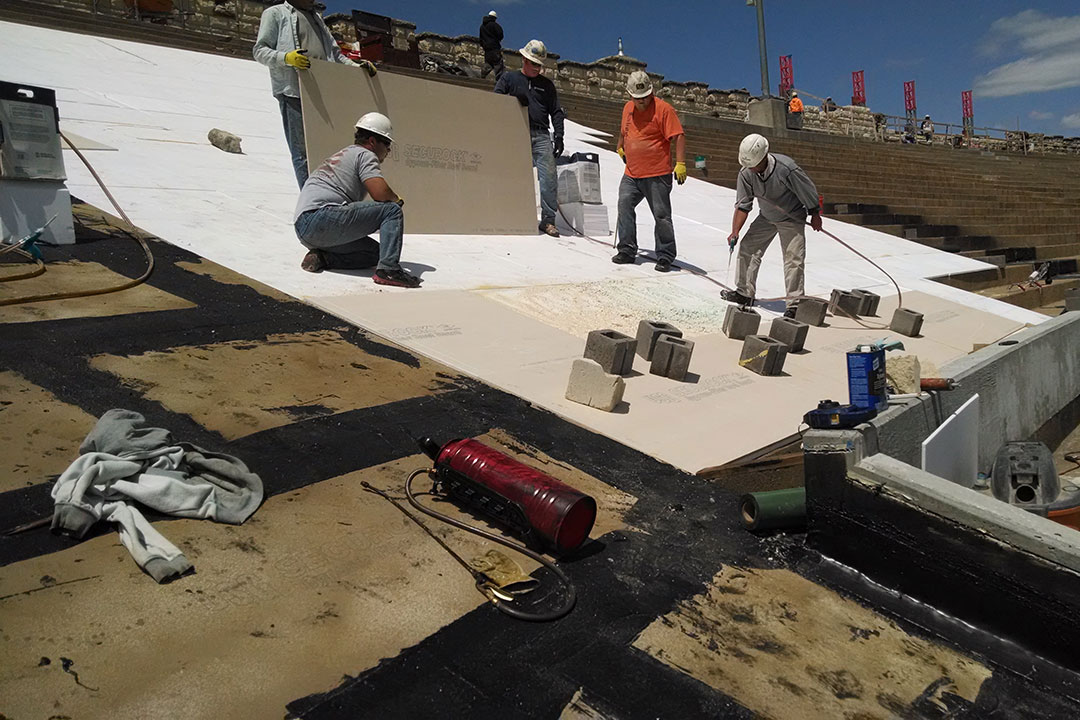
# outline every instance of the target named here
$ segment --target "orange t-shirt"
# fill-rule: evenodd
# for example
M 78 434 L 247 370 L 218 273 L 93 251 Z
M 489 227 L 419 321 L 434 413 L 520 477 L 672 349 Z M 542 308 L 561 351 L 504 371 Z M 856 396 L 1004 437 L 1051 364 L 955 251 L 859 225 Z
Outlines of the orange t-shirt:
M 800 98 L 795 97 L 790 100 L 789 106 L 789 112 L 794 113 L 800 113 L 804 111 L 804 107 L 802 102 Z
M 670 175 L 673 169 L 670 140 L 685 132 L 671 104 L 655 97 L 649 108 L 642 112 L 636 112 L 633 101 L 627 102 L 623 110 L 621 126 L 626 163 L 625 173 L 632 178 L 643 178 Z

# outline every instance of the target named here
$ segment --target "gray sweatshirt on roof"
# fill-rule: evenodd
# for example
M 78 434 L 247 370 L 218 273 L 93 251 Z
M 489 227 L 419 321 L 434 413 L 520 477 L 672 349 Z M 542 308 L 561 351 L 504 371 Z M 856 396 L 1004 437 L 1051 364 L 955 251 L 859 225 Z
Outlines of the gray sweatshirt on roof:
M 738 175 L 736 208 L 748 212 L 752 210 L 754 197 L 763 198 L 766 202 L 759 202 L 759 215 L 770 222 L 791 221 L 802 221 L 806 215 L 819 212 L 818 190 L 810 178 L 790 157 L 781 154 L 769 153 L 770 161 L 765 173 L 760 175 L 749 168 L 743 168 Z

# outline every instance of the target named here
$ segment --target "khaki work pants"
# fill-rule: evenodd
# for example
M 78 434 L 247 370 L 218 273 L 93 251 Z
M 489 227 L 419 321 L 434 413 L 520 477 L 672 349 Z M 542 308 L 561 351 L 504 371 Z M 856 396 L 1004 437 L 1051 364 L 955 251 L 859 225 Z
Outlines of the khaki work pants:
M 749 229 L 740 243 L 737 266 L 737 291 L 750 298 L 756 298 L 756 281 L 762 258 L 775 236 L 779 233 L 782 250 L 786 293 L 789 307 L 798 304 L 797 298 L 804 294 L 805 244 L 805 223 L 792 220 L 773 222 L 765 219 L 759 215 L 751 224 Z

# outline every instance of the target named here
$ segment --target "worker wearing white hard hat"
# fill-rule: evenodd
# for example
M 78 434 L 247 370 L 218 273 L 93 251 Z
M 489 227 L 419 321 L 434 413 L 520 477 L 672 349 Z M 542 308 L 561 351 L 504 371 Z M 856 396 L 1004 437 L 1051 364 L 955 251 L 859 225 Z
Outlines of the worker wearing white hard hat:
M 805 250 L 805 226 L 808 215 L 812 229 L 820 232 L 822 225 L 817 188 L 807 174 L 789 156 L 769 152 L 769 141 L 757 133 L 746 136 L 739 145 L 738 160 L 741 167 L 737 180 L 737 200 L 728 242 L 732 252 L 739 241 L 739 234 L 749 215 L 755 198 L 759 200 L 758 216 L 751 225 L 739 248 L 736 289 L 721 292 L 723 299 L 745 306 L 752 305 L 755 298 L 757 276 L 764 253 L 775 237 L 779 234 L 782 249 L 787 306 L 784 313 L 785 317 L 795 317 L 799 300 L 804 294 Z
M 382 113 L 370 112 L 360 117 L 355 124 L 354 143 L 339 151 L 325 161 L 310 175 L 301 192 L 294 216 L 295 230 L 300 241 L 308 250 L 301 264 L 302 269 L 315 273 L 325 270 L 350 270 L 374 268 L 373 280 L 376 284 L 409 288 L 419 287 L 420 279 L 407 272 L 400 264 L 403 235 L 403 199 L 390 188 L 381 171 L 381 166 L 391 151 L 395 136 L 390 119 Z M 380 241 L 375 241 L 370 235 L 378 232 Z
M 489 72 L 493 71 L 496 82 L 505 72 L 505 67 L 502 57 L 502 42 L 504 35 L 502 27 L 497 21 L 497 14 L 493 9 L 483 18 L 478 35 L 483 52 L 485 65 L 480 76 L 485 78 Z
M 652 81 L 644 71 L 638 70 L 630 74 L 627 81 L 627 92 L 631 99 L 624 105 L 616 150 L 626 165 L 619 189 L 617 231 L 617 254 L 611 258 L 615 264 L 636 263 L 638 248 L 636 230 L 636 206 L 645 198 L 654 217 L 654 234 L 657 271 L 668 272 L 677 255 L 670 200 L 673 173 L 679 185 L 685 182 L 687 174 L 685 162 L 685 135 L 676 113 L 669 103 L 654 97 Z M 671 164 L 672 144 L 675 150 L 676 164 Z
M 542 75 L 543 65 L 547 57 L 547 50 L 543 42 L 533 39 L 519 50 L 523 63 L 521 71 L 505 72 L 496 84 L 494 92 L 514 96 L 521 105 L 528 108 L 528 114 L 533 164 L 537 171 L 540 193 L 540 205 L 541 215 L 538 226 L 540 232 L 553 237 L 560 237 L 555 225 L 555 217 L 558 209 L 556 160 L 563 152 L 565 112 L 559 104 L 557 92 L 553 82 Z

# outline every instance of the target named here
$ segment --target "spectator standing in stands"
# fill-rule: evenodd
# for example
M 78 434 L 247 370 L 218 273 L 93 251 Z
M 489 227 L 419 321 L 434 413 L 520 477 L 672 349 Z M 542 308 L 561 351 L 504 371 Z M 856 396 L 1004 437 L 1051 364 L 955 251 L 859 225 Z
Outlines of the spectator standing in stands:
M 803 125 L 803 118 L 804 106 L 802 101 L 799 97 L 797 91 L 792 90 L 788 107 L 788 127 L 792 129 L 802 129 Z
M 927 144 L 931 144 L 933 142 L 934 130 L 934 125 L 929 114 L 926 114 L 920 125 L 920 133 Z
M 798 302 L 804 294 L 805 244 L 805 227 L 808 214 L 811 226 L 816 232 L 822 229 L 818 191 L 809 176 L 788 156 L 770 153 L 767 139 L 758 134 L 749 134 L 740 143 L 738 158 L 742 168 L 738 174 L 736 207 L 728 240 L 729 247 L 734 248 L 739 239 L 739 234 L 753 207 L 754 198 L 759 198 L 759 214 L 750 227 L 739 248 L 736 289 L 721 291 L 722 299 L 744 306 L 751 306 L 755 300 L 756 280 L 762 258 L 774 238 L 779 234 L 782 248 L 787 305 L 783 316 L 791 318 L 795 316 Z
M 319 13 L 315 11 L 315 0 L 289 0 L 280 4 L 270 6 L 262 13 L 258 35 L 253 50 L 254 59 L 269 68 L 273 95 L 278 100 L 285 134 L 298 184 L 302 189 L 308 176 L 307 161 L 297 70 L 307 70 L 314 59 L 350 65 L 363 65 L 372 76 L 376 71 L 374 65 L 365 60 L 354 62 L 343 55 Z
M 484 53 L 485 66 L 481 74 L 482 78 L 487 76 L 488 72 L 494 71 L 496 83 L 506 71 L 502 56 L 502 48 L 501 43 L 504 37 L 503 30 L 497 21 L 497 14 L 495 10 L 491 10 L 483 19 L 479 32 L 480 43 Z
M 553 237 L 560 237 L 554 223 L 557 207 L 557 175 L 555 159 L 563 153 L 565 112 L 559 104 L 556 89 L 552 81 L 542 76 L 543 64 L 547 56 L 546 46 L 539 40 L 533 39 L 518 51 L 523 59 L 522 71 L 506 72 L 498 79 L 494 89 L 496 93 L 510 95 L 518 99 L 519 103 L 528 108 L 533 164 L 537 171 L 540 190 L 541 218 L 539 224 L 539 231 Z M 549 132 L 549 119 L 554 131 L 554 138 Z
M 654 234 L 657 271 L 668 272 L 676 256 L 676 244 L 672 220 L 671 205 L 672 173 L 680 186 L 687 177 L 685 161 L 685 134 L 675 111 L 666 101 L 654 97 L 652 83 L 645 71 L 637 70 L 630 74 L 627 84 L 627 91 L 631 98 L 624 106 L 617 149 L 626 166 L 619 188 L 617 230 L 617 253 L 611 261 L 618 264 L 634 263 L 637 255 L 636 206 L 645 198 L 654 217 Z M 676 161 L 673 170 L 671 162 L 673 142 Z
M 295 230 L 300 241 L 309 250 L 301 264 L 302 269 L 315 273 L 328 269 L 359 269 L 377 267 L 372 278 L 376 284 L 412 288 L 420 286 L 420 279 L 404 270 L 399 263 L 403 237 L 403 199 L 390 188 L 381 172 L 381 165 L 392 150 L 393 132 L 390 119 L 378 112 L 370 112 L 361 117 L 355 125 L 354 142 L 327 159 L 313 172 L 300 193 L 294 217 Z M 377 231 L 381 237 L 378 242 L 368 235 Z

